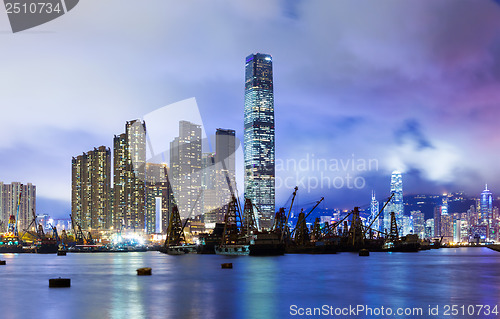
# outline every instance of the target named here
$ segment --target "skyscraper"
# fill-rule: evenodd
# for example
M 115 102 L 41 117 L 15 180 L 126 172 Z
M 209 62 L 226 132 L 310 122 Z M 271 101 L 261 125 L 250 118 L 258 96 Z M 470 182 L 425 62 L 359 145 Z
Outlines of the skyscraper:
M 206 228 L 214 228 L 216 222 L 223 222 L 223 211 L 220 207 L 217 199 L 216 180 L 215 157 L 215 153 L 210 152 L 202 154 L 202 174 L 201 178 L 202 198 L 202 212 Z
M 442 225 L 441 222 L 442 210 L 442 206 L 440 205 L 434 207 L 434 219 L 433 217 L 434 225 L 433 223 L 434 231 L 434 236 L 437 237 L 441 236 Z
M 394 193 L 394 195 L 389 203 L 384 210 L 384 225 L 386 229 L 390 229 L 390 213 L 393 212 L 395 213 L 398 229 L 403 230 L 403 223 L 404 207 L 403 196 L 402 173 L 398 171 L 393 171 L 391 175 L 391 194 Z M 399 234 L 402 234 L 401 230 Z
M 376 199 L 374 190 L 373 192 L 372 190 L 372 197 L 370 206 L 371 210 L 370 219 L 370 223 L 376 218 L 379 212 L 379 203 Z M 383 231 L 383 222 L 382 216 L 379 216 L 379 217 L 374 223 L 372 227 L 373 228 L 379 231 Z
M 231 201 L 231 190 L 236 196 L 235 181 L 235 146 L 236 144 L 235 131 L 228 129 L 222 129 L 218 128 L 216 132 L 216 152 L 215 156 L 216 172 L 216 185 L 218 205 L 220 208 Z
M 171 186 L 168 177 L 168 169 L 167 164 L 150 163 L 146 163 L 145 169 L 146 177 L 146 181 L 145 185 L 146 189 L 146 214 L 145 212 L 146 231 L 148 234 L 157 233 L 166 233 L 168 227 L 169 217 L 173 202 L 173 195 Z
M 114 164 L 113 171 L 113 183 L 114 205 L 113 209 L 114 225 L 115 229 L 119 229 L 144 230 L 145 226 L 145 169 L 146 147 L 146 127 L 145 123 L 138 120 L 134 120 L 126 123 L 125 133 L 119 135 L 115 135 L 114 140 L 113 160 Z
M 174 197 L 175 201 L 178 206 L 181 217 L 195 216 L 201 213 L 202 202 L 200 193 L 201 189 L 202 148 L 201 131 L 201 126 L 187 121 L 179 121 L 179 136 L 174 139 L 170 144 L 170 172 L 171 170 L 170 180 L 174 193 Z
M 275 207 L 275 132 L 272 57 L 267 54 L 256 53 L 247 56 L 245 68 L 245 95 L 244 118 L 244 151 L 245 173 L 244 179 L 245 197 L 251 199 L 266 219 L 274 215 Z
M 492 202 L 492 194 L 488 189 L 487 185 L 486 184 L 485 188 L 481 194 L 480 201 L 480 218 L 481 224 L 487 226 L 488 232 L 487 230 L 488 235 L 487 239 L 488 239 L 493 236 L 494 230 L 492 234 L 492 232 L 490 229 L 492 225 L 492 209 L 493 211 Z
M 5 184 L 0 182 L 0 203 L 2 215 L 0 217 L 3 224 L 1 230 L 6 231 L 10 215 L 15 215 L 18 225 L 18 231 L 20 232 L 28 227 L 33 218 L 33 214 L 36 214 L 36 186 L 31 183 L 26 184 L 22 184 L 19 182 L 13 182 L 10 184 Z M 19 216 L 17 212 L 18 201 L 19 203 Z M 21 193 L 20 203 L 19 201 L 19 195 Z
M 110 202 L 111 168 L 111 149 L 101 146 L 79 156 L 72 158 L 72 216 L 74 221 L 84 229 L 109 229 L 112 225 L 112 218 Z
M 414 234 L 418 235 L 421 239 L 425 239 L 425 222 L 424 213 L 423 213 L 419 210 L 417 211 L 412 211 L 410 212 L 413 231 Z

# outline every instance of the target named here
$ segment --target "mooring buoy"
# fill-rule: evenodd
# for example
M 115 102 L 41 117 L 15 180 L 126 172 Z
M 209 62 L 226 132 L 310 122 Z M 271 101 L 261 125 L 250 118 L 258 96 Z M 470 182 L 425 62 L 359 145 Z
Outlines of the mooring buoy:
M 369 256 L 369 251 L 366 249 L 361 249 L 359 252 L 359 256 Z
M 148 267 L 144 267 L 146 268 L 141 268 L 137 269 L 137 275 L 142 276 L 147 275 L 151 275 L 152 273 L 152 269 Z
M 70 287 L 71 285 L 71 279 L 69 278 L 64 278 L 58 277 L 60 278 L 50 279 L 49 280 L 49 287 L 52 288 L 61 288 Z
M 233 268 L 233 264 L 231 263 L 223 263 L 222 265 L 221 263 L 221 268 L 224 269 L 231 269 Z

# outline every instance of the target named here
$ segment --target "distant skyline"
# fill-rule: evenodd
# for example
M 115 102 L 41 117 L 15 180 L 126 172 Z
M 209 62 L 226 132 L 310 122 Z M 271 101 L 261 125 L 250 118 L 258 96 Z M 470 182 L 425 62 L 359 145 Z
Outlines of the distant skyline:
M 319 181 L 323 178 L 347 182 L 347 173 L 363 187 L 315 187 L 308 192 L 299 185 L 298 202 L 305 203 L 325 197 L 325 207 L 349 208 L 370 203 L 372 189 L 380 200 L 389 196 L 391 172 L 399 169 L 403 174 L 404 194 L 438 194 L 461 191 L 478 198 L 487 183 L 495 199 L 500 193 L 500 128 L 497 123 L 500 113 L 500 5 L 494 0 L 420 0 L 270 1 L 258 0 L 250 7 L 246 1 L 189 2 L 153 0 L 137 11 L 137 1 L 125 0 L 83 1 L 70 12 L 55 20 L 28 31 L 12 34 L 6 14 L 0 14 L 0 66 L 4 75 L 0 80 L 0 107 L 3 123 L 0 145 L 0 181 L 30 183 L 37 185 L 37 211 L 57 218 L 69 215 L 71 194 L 71 158 L 101 145 L 112 147 L 114 135 L 123 131 L 123 124 L 170 104 L 195 96 L 206 132 L 213 134 L 217 128 L 235 129 L 238 140 L 243 141 L 244 75 L 245 57 L 252 53 L 262 52 L 272 54 L 273 64 L 277 163 L 308 158 L 343 161 L 351 159 L 376 160 L 377 168 L 297 170 L 276 167 L 276 179 L 283 183 L 276 191 L 276 208 L 282 206 L 294 189 L 283 182 Z M 237 163 L 237 174 L 243 174 L 243 166 Z

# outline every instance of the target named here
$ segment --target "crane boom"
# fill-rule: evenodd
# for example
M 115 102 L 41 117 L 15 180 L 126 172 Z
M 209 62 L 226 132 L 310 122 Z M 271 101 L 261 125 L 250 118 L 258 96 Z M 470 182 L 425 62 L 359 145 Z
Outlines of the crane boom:
M 380 210 L 379 212 L 373 220 L 368 227 L 369 230 L 373 224 L 378 218 L 379 216 L 388 204 L 393 197 L 394 197 L 395 193 L 392 193 L 388 200 L 387 200 L 383 206 Z
M 306 219 L 316 208 L 324 199 L 324 197 L 322 197 L 309 212 L 305 215 L 304 219 L 299 222 L 296 226 L 292 232 L 293 233 L 297 230 L 300 225 L 301 227 L 302 222 L 305 222 Z

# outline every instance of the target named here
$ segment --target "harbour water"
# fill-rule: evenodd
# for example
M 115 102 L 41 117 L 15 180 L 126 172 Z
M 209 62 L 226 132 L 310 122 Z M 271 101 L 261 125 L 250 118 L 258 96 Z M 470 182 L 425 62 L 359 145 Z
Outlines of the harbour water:
M 423 251 L 416 253 L 371 253 L 369 257 L 361 257 L 354 253 L 342 253 L 331 255 L 289 255 L 273 257 L 198 255 L 171 256 L 154 252 L 74 254 L 65 256 L 26 254 L 0 254 L 0 258 L 8 263 L 0 268 L 0 318 L 10 319 L 23 318 L 254 318 L 486 318 L 499 318 L 500 314 L 467 314 L 468 305 L 488 305 L 492 308 L 500 302 L 500 253 L 484 248 L 460 248 Z M 354 307 L 359 305 L 375 308 L 422 308 L 422 314 L 385 316 L 366 313 L 335 315 L 333 310 Z M 71 288 L 48 288 L 48 279 L 58 277 L 71 278 Z M 444 316 L 446 305 L 465 306 L 465 314 Z M 306 316 L 307 307 L 325 309 L 326 305 L 332 312 Z M 152 276 L 137 276 L 136 269 L 142 267 L 152 267 Z M 221 269 L 221 263 L 233 262 L 233 269 Z M 438 315 L 429 315 L 429 307 L 438 309 Z

